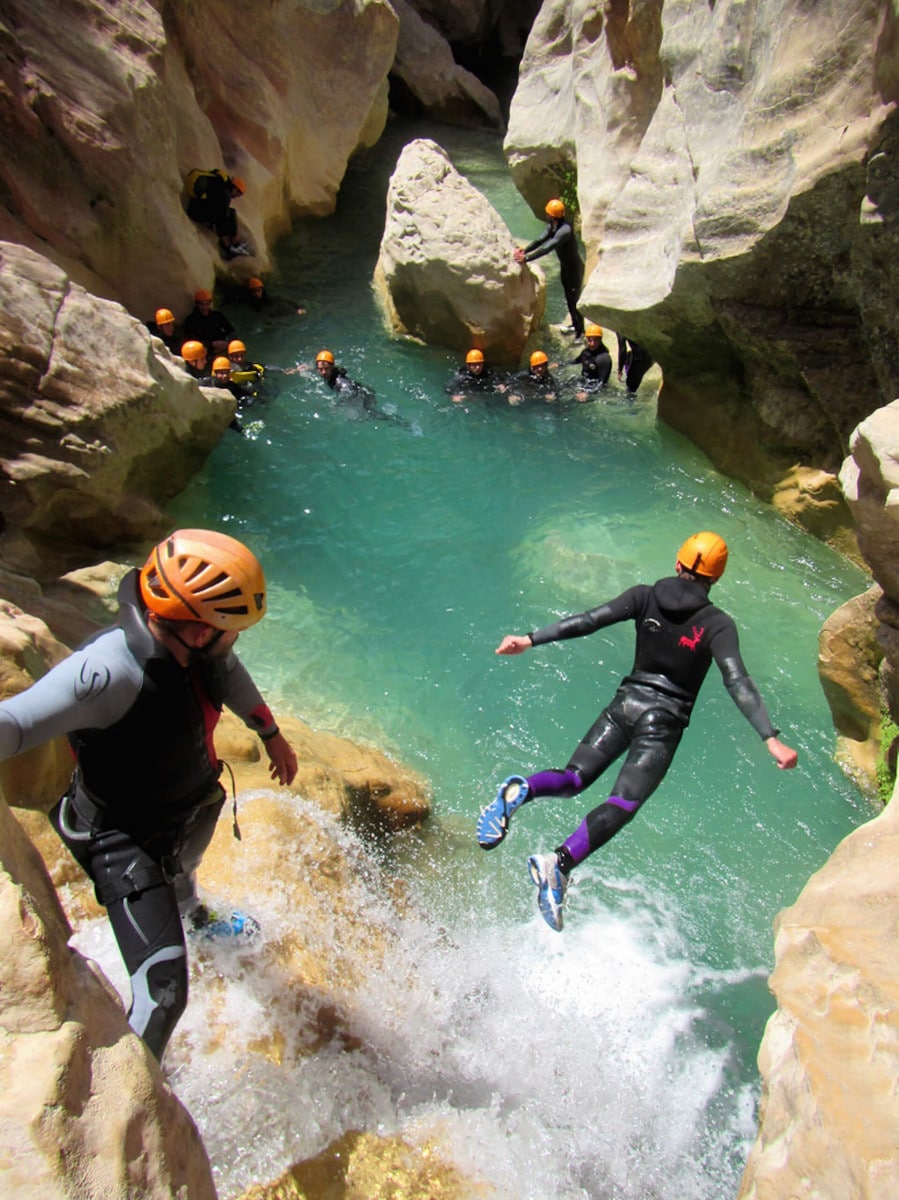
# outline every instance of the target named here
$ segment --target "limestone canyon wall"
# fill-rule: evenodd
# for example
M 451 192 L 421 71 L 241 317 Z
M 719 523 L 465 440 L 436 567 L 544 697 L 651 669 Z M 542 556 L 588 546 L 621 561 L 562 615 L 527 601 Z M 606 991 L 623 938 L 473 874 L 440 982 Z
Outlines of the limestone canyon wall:
M 896 134 L 897 58 L 895 8 L 878 0 L 823 0 L 813 6 L 782 0 L 726 0 L 700 5 L 684 0 L 596 5 L 580 0 L 545 0 L 530 36 L 511 113 L 505 149 L 519 188 L 537 210 L 548 196 L 575 178 L 589 268 L 581 305 L 590 316 L 645 343 L 664 370 L 659 415 L 697 442 L 717 466 L 779 503 L 820 536 L 846 519 L 835 478 L 854 427 L 877 406 L 894 399 L 899 339 L 895 275 L 897 192 Z
M 239 218 L 259 252 L 248 275 L 269 267 L 271 243 L 297 213 L 322 214 L 331 211 L 349 157 L 359 145 L 376 141 L 387 117 L 387 78 L 396 47 L 399 22 L 388 0 L 274 0 L 261 11 L 233 0 L 207 0 L 202 5 L 150 0 L 61 0 L 53 5 L 10 0 L 0 13 L 0 147 L 0 237 L 38 249 L 89 290 L 120 301 L 146 320 L 160 303 L 183 313 L 196 286 L 209 286 L 220 263 L 215 238 L 186 218 L 181 193 L 190 169 L 223 166 L 244 179 L 248 188 L 239 203 Z

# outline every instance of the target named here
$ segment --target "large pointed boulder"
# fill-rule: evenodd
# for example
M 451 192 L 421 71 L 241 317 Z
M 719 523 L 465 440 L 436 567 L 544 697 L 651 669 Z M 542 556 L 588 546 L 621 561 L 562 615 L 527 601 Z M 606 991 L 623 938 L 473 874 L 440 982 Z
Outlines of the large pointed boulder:
M 456 169 L 441 147 L 427 138 L 410 142 L 401 153 L 388 190 L 386 219 L 374 284 L 394 331 L 462 352 L 476 345 L 498 366 L 516 366 L 532 331 L 539 326 L 546 298 L 542 276 L 514 261 L 515 244 L 504 221 L 486 199 Z

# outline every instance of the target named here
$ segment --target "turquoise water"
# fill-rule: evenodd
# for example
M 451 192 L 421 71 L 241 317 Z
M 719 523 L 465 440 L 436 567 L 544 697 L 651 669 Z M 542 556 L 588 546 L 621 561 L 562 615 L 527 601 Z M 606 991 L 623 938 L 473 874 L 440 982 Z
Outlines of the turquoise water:
M 776 516 L 656 420 L 651 379 L 633 399 L 614 387 L 600 402 L 530 409 L 451 403 L 443 389 L 456 363 L 447 351 L 387 339 L 369 287 L 382 227 L 387 180 L 403 141 L 424 131 L 398 127 L 351 165 L 333 218 L 300 222 L 280 246 L 273 289 L 307 301 L 308 316 L 267 326 L 237 308 L 228 311 L 256 361 L 309 364 L 324 345 L 403 425 L 337 409 L 313 372 L 284 378 L 279 396 L 250 412 L 247 438 L 227 434 L 198 479 L 171 509 L 177 523 L 223 527 L 255 548 L 270 580 L 270 608 L 264 624 L 241 639 L 241 655 L 277 709 L 303 716 L 315 726 L 376 743 L 423 772 L 433 786 L 434 819 L 427 832 L 404 836 L 380 861 L 407 876 L 427 915 L 407 936 L 430 1000 L 397 1047 L 409 985 L 382 979 L 367 1040 L 375 1051 L 390 1042 L 376 1069 L 396 1128 L 407 1129 L 436 1107 L 459 1163 L 483 1170 L 502 1196 L 706 1198 L 734 1195 L 754 1124 L 758 1085 L 754 1054 L 772 1006 L 765 982 L 773 962 L 771 922 L 869 808 L 832 763 L 834 735 L 815 669 L 818 629 L 833 609 L 867 585 L 862 573 Z M 506 774 L 562 765 L 631 662 L 631 625 L 507 659 L 492 653 L 504 633 L 530 630 L 672 571 L 674 553 L 686 534 L 710 526 L 731 544 L 731 564 L 713 596 L 740 625 L 744 657 L 786 741 L 801 752 L 797 771 L 779 772 L 712 672 L 669 776 L 633 824 L 577 872 L 561 937 L 541 925 L 523 863 L 528 853 L 557 845 L 605 793 L 526 808 L 502 848 L 486 856 L 472 839 L 475 814 Z M 442 128 L 426 130 L 487 195 L 522 241 L 541 228 L 508 181 L 498 140 Z M 441 1071 L 432 1077 L 410 1046 L 442 1030 Z M 548 321 L 566 316 L 550 262 Z M 563 364 L 574 355 L 558 333 L 542 343 Z M 219 1166 L 222 1195 L 241 1181 Z M 495 1004 L 485 1037 L 484 996 Z M 450 930 L 452 952 L 436 935 Z

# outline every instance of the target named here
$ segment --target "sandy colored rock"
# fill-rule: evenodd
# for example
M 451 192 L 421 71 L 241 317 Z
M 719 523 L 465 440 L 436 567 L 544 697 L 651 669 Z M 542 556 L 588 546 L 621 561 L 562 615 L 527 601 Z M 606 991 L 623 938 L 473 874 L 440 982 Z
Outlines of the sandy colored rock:
M 700 446 L 717 466 L 768 498 L 794 465 L 836 473 L 851 430 L 877 405 L 892 399 L 896 369 L 894 314 L 898 157 L 890 107 L 897 94 L 894 14 L 873 0 L 851 6 L 830 0 L 813 7 L 770 0 L 697 6 L 685 0 L 599 7 L 579 0 L 550 0 L 542 5 L 528 42 L 509 119 L 506 149 L 513 176 L 536 213 L 555 190 L 576 180 L 588 271 L 580 307 L 588 315 L 647 346 L 664 373 L 658 414 Z
M 0 66 L 0 172 L 5 200 L 0 215 L 0 237 L 40 248 L 82 286 L 116 299 L 147 320 L 161 303 L 182 316 L 196 286 L 210 286 L 216 273 L 245 277 L 270 267 L 268 244 L 287 229 L 294 214 L 330 213 L 349 158 L 358 146 L 376 141 L 387 118 L 387 78 L 398 38 L 398 18 L 387 0 L 277 0 L 255 10 L 251 21 L 238 0 L 211 0 L 199 6 L 165 8 L 146 0 L 124 5 L 105 0 L 37 5 L 11 0 L 0 21 L 4 52 Z M 240 222 L 259 255 L 229 268 L 222 262 L 214 235 L 187 219 L 182 189 L 190 169 L 222 167 L 243 178 L 248 188 L 238 207 Z
M 413 5 L 404 0 L 391 0 L 400 20 L 400 28 L 392 74 L 394 86 L 400 85 L 412 95 L 423 114 L 440 121 L 470 127 L 502 128 L 503 124 L 499 103 L 495 95 L 471 73 L 456 63 L 449 45 L 443 36 L 420 16 Z
M 252 1186 L 238 1200 L 306 1200 L 310 1197 L 338 1195 L 347 1200 L 369 1200 L 376 1196 L 426 1197 L 430 1200 L 490 1200 L 494 1191 L 467 1179 L 457 1169 L 444 1161 L 434 1147 L 415 1147 L 398 1137 L 377 1136 L 371 1133 L 349 1133 L 330 1145 L 314 1159 L 295 1165 L 271 1183 Z
M 795 1197 L 847 1200 L 852 1197 L 892 1200 L 899 1192 L 899 1099 L 895 1084 L 899 1068 L 899 934 L 897 930 L 895 865 L 899 851 L 899 805 L 895 796 L 883 814 L 846 837 L 824 867 L 808 883 L 795 904 L 778 916 L 775 948 L 777 964 L 770 981 L 779 1009 L 768 1023 L 759 1057 L 763 1088 L 759 1137 L 749 1157 L 738 1200 L 791 1200 Z
M 322 731 L 313 730 L 300 719 L 279 715 L 279 726 L 296 751 L 299 761 L 298 772 L 290 791 L 313 800 L 327 811 L 365 826 L 394 831 L 420 822 L 430 813 L 430 793 L 428 784 L 423 778 L 377 749 Z M 259 740 L 237 717 L 225 711 L 216 732 L 216 746 L 221 757 L 232 765 L 240 790 L 271 787 L 269 764 Z
M 844 741 L 843 752 L 870 789 L 874 782 L 880 743 L 881 708 L 884 704 L 878 675 L 884 653 L 877 639 L 878 620 L 875 608 L 883 593 L 876 584 L 869 591 L 846 602 L 826 620 L 819 635 L 818 672 L 837 732 Z
M 858 425 L 852 434 L 849 446 L 850 452 L 842 467 L 840 481 L 857 526 L 859 546 L 875 577 L 888 597 L 899 603 L 899 399 L 879 409 Z
M 429 139 L 417 139 L 403 148 L 388 189 L 386 222 L 375 277 L 376 288 L 394 329 L 433 344 L 444 345 L 463 354 L 474 345 L 484 350 L 488 361 L 500 366 L 517 366 L 531 332 L 539 326 L 546 298 L 542 275 L 514 262 L 515 244 L 503 220 L 485 198 L 453 166 L 443 149 Z
M 161 505 L 183 488 L 221 437 L 233 415 L 234 400 L 226 390 L 200 389 L 177 360 L 117 303 L 93 297 L 49 261 L 27 249 L 0 243 L 0 510 L 5 525 L 0 550 L 6 564 L 36 575 L 55 557 L 45 551 L 48 546 L 83 563 L 85 547 L 156 538 L 170 525 Z
M 0 958 L 0 1192 L 17 1200 L 66 1200 L 75 1195 L 107 1200 L 216 1200 L 209 1162 L 190 1116 L 163 1081 L 155 1062 L 127 1025 L 118 997 L 92 964 L 66 946 L 70 930 L 41 860 L 4 803 L 0 800 L 0 912 L 5 936 Z

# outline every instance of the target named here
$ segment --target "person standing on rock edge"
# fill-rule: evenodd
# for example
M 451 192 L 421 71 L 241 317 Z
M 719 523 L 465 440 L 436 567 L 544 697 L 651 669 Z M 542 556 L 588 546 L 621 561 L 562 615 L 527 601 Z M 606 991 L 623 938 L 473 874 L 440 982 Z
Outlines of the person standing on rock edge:
M 133 569 L 121 580 L 117 624 L 101 631 L 22 693 L 0 703 L 0 761 L 59 736 L 68 736 L 76 767 L 69 789 L 49 815 L 55 830 L 94 884 L 96 897 L 106 910 L 131 982 L 130 1025 L 159 1060 L 188 1002 L 188 971 L 183 917 L 198 935 L 248 940 L 259 932 L 254 918 L 236 912 L 219 921 L 197 900 L 194 877 L 225 801 L 212 734 L 225 705 L 261 737 L 273 780 L 288 786 L 297 772 L 297 758 L 233 647 L 240 633 L 260 621 L 266 612 L 266 585 L 260 563 L 245 545 L 215 530 L 178 530 L 154 547 L 142 569 Z
M 618 367 L 617 376 L 619 380 L 625 377 L 628 393 L 635 393 L 646 372 L 652 367 L 654 361 L 648 350 L 635 342 L 618 334 Z
M 633 620 L 636 627 L 635 659 L 631 672 L 620 684 L 615 696 L 581 741 L 564 770 L 543 770 L 526 778 L 515 774 L 503 781 L 495 799 L 480 813 L 476 833 L 480 847 L 490 850 L 506 838 L 512 814 L 525 803 L 542 796 L 572 798 L 587 788 L 622 754 L 627 754 L 608 799 L 590 812 L 575 831 L 552 853 L 530 855 L 529 872 L 538 890 L 538 907 L 546 922 L 556 931 L 563 929 L 563 906 L 572 870 L 619 832 L 663 781 L 688 722 L 697 696 L 713 659 L 718 666 L 730 696 L 761 738 L 780 769 L 795 768 L 798 754 L 779 740 L 761 697 L 743 663 L 734 619 L 710 602 L 709 590 L 724 572 L 729 550 L 721 537 L 707 530 L 689 536 L 677 552 L 675 576 L 659 580 L 653 586 L 637 585 L 591 611 L 563 618 L 531 634 L 504 636 L 495 653 L 514 656 L 540 645 L 590 634 L 622 621 Z
M 545 211 L 549 221 L 543 234 L 523 248 L 516 248 L 514 253 L 515 261 L 522 264 L 530 262 L 555 250 L 560 264 L 560 277 L 572 324 L 565 332 L 573 333 L 576 338 L 583 337 L 584 319 L 578 310 L 577 305 L 583 283 L 584 269 L 571 223 L 566 218 L 564 205 L 560 199 L 552 199 L 547 203 Z

